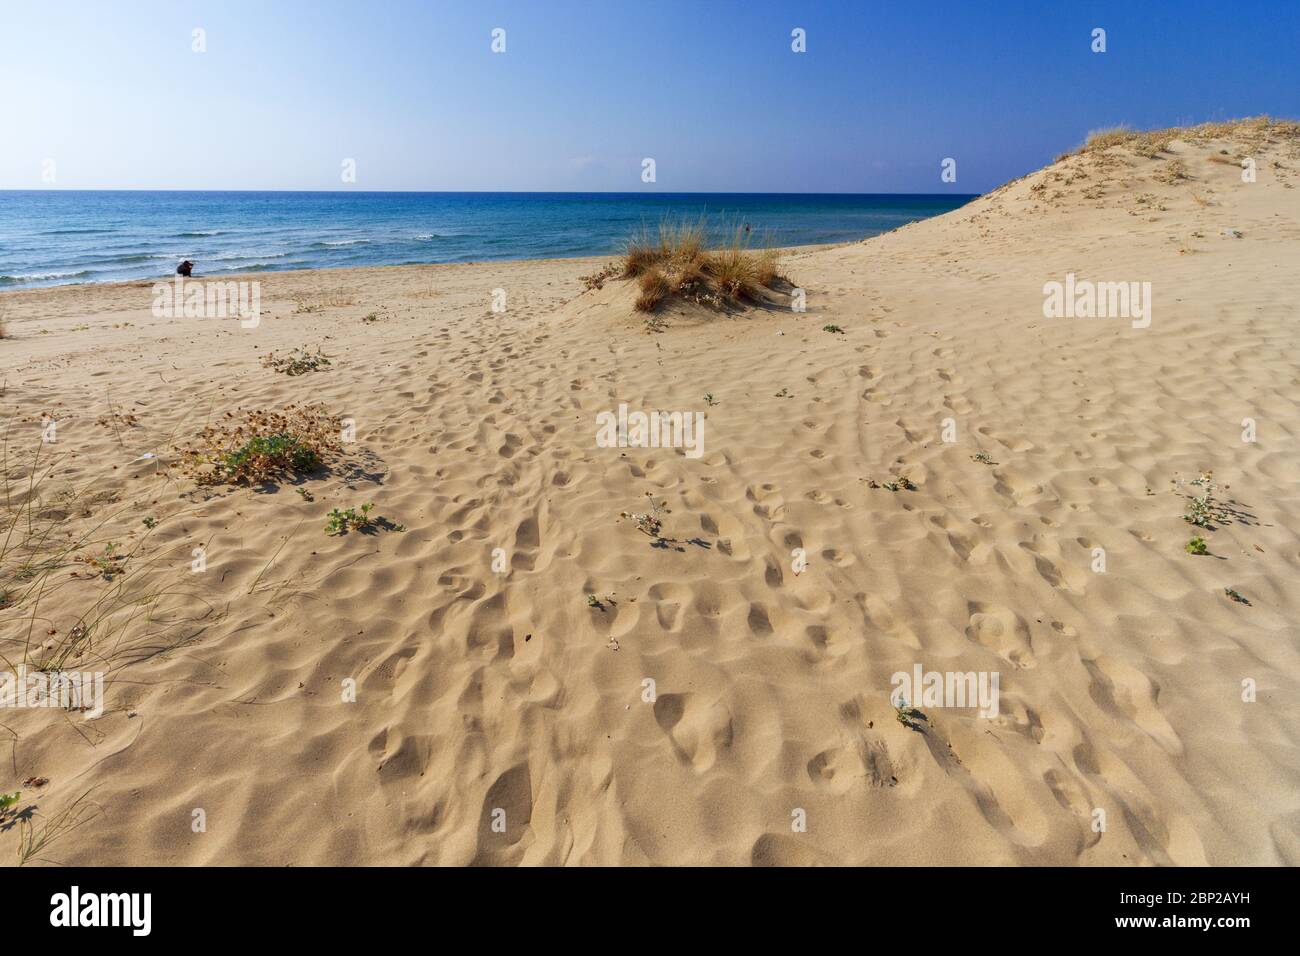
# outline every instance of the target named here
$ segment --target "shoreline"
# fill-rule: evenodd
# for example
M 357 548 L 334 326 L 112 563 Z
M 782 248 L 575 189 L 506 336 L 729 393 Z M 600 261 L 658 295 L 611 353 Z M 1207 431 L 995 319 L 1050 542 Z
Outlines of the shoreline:
M 700 222 L 711 244 L 727 245 L 741 225 L 752 226 L 751 246 L 791 246 L 858 241 L 910 221 L 945 213 L 973 201 L 967 196 L 891 194 L 887 196 L 755 194 L 624 194 L 386 193 L 180 193 L 160 195 L 100 191 L 84 201 L 58 192 L 47 194 L 0 194 L 0 217 L 6 218 L 6 245 L 0 251 L 0 288 L 11 289 L 152 279 L 186 259 L 220 274 L 403 264 L 438 264 L 615 255 L 626 241 L 663 220 Z
M 327 276 L 337 273 L 340 278 L 374 272 L 490 267 L 496 264 L 516 266 L 523 264 L 554 265 L 577 265 L 608 262 L 619 258 L 620 253 L 590 256 L 471 260 L 460 262 L 378 264 L 264 271 L 202 274 L 189 277 L 186 282 L 218 281 L 222 282 L 265 281 L 279 277 L 290 280 L 309 275 Z M 107 292 L 123 289 L 150 289 L 158 283 L 172 284 L 178 276 L 174 274 L 151 279 L 137 279 L 0 289 L 0 303 L 10 296 L 55 292 L 61 290 L 103 290 Z M 834 243 L 820 243 L 776 248 L 782 257 L 859 245 L 889 233 L 885 232 L 860 239 Z

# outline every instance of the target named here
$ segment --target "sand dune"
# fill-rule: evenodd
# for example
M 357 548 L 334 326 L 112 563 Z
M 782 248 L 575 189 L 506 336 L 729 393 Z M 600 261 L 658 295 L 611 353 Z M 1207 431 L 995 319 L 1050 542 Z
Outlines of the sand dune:
M 13 752 L 0 782 L 49 821 L 86 793 L 87 815 L 42 855 L 71 864 L 1300 864 L 1300 474 L 1295 269 L 1300 260 L 1300 149 L 1295 138 L 1252 126 L 1229 138 L 1181 137 L 1152 158 L 1124 146 L 1076 154 L 948 214 L 860 243 L 790 252 L 783 268 L 807 297 L 807 312 L 669 307 L 652 333 L 617 279 L 583 292 L 598 259 L 261 274 L 263 321 L 251 330 L 232 320 L 154 318 L 149 283 L 18 292 L 0 296 L 11 340 L 1 341 L 11 487 L 24 486 L 45 413 L 59 422 L 45 514 L 68 483 L 94 491 L 66 516 L 140 552 L 129 557 L 201 619 L 91 647 L 67 667 L 109 662 L 106 711 L 94 721 L 56 710 L 6 712 Z M 325 477 L 263 489 L 198 488 L 171 467 L 184 441 L 226 413 L 308 400 L 355 420 L 356 437 Z M 999 674 L 999 716 L 941 706 L 912 730 L 895 719 L 890 679 L 913 668 Z M 619 407 L 704 413 L 704 449 L 597 447 L 597 414 Z M 1150 319 L 1045 317 L 1043 285 L 1076 281 L 1151 283 Z M 107 581 L 74 578 L 40 612 L 33 645 L 55 643 Z M 1189 481 L 1211 470 L 1227 513 L 1212 532 L 1185 522 Z M 366 503 L 402 529 L 326 536 L 325 512 Z M 293 378 L 261 366 L 263 355 L 320 346 L 332 366 Z M 5 654 L 20 661 L 31 618 L 0 610 Z M 668 509 L 657 541 L 620 513 L 645 511 L 646 493 Z M 0 832 L 0 859 L 11 859 L 20 829 Z M 1242 182 L 1240 155 L 1256 160 L 1257 182 Z M 1192 535 L 1205 537 L 1208 556 L 1184 550 Z M 189 572 L 198 545 L 208 570 Z

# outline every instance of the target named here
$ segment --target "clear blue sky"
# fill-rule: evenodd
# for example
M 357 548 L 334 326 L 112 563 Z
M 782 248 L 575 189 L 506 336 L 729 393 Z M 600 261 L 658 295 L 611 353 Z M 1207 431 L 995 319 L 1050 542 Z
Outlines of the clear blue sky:
M 979 192 L 1038 167 L 1095 128 L 1122 122 L 1144 128 L 1256 114 L 1300 117 L 1300 4 L 1293 2 L 964 2 L 763 2 L 759 0 L 641 0 L 493 2 L 418 0 L 224 0 L 217 2 L 2 0 L 0 4 L 0 188 L 42 188 L 42 161 L 54 159 L 58 188 L 644 190 L 695 191 Z M 940 183 L 940 161 L 957 159 L 957 184 Z M 641 158 L 656 159 L 657 183 L 641 183 Z M 1090 52 L 1092 28 L 1107 30 L 1107 53 Z M 807 30 L 807 53 L 791 52 L 791 29 Z M 339 180 L 345 157 L 358 163 L 355 186 Z M 506 53 L 492 54 L 490 32 L 506 29 Z M 191 52 L 193 29 L 206 30 L 206 53 Z

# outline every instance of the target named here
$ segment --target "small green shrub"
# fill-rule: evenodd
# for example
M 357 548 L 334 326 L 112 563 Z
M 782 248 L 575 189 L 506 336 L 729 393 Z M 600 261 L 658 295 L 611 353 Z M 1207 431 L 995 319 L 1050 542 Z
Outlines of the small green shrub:
M 184 448 L 180 465 L 182 473 L 204 485 L 219 484 L 262 483 L 311 472 L 322 466 L 327 457 L 339 449 L 338 419 L 319 406 L 290 406 L 279 412 L 254 411 L 246 414 L 242 421 L 236 421 L 232 412 L 226 424 L 206 427 L 197 438 L 195 446 Z
M 365 530 L 373 527 L 374 522 L 370 517 L 370 513 L 373 508 L 373 504 L 368 503 L 360 506 L 359 510 L 350 507 L 342 512 L 337 508 L 332 509 L 327 516 L 326 533 L 330 535 L 346 534 L 350 530 Z
M 918 709 L 909 705 L 904 698 L 895 707 L 895 717 L 898 722 L 908 729 L 919 730 L 921 721 L 928 721 L 928 716 Z

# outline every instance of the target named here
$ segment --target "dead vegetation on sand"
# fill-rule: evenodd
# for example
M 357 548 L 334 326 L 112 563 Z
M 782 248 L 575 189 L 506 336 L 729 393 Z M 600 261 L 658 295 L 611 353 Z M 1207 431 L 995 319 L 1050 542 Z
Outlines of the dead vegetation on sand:
M 230 412 L 221 424 L 205 426 L 193 446 L 183 449 L 180 467 L 181 473 L 202 485 L 231 484 L 259 484 L 295 478 L 319 469 L 340 446 L 339 419 L 319 406 L 290 406 L 279 412 L 257 411 L 246 413 L 241 419 Z
M 764 291 L 776 288 L 782 280 L 779 252 L 771 248 L 754 249 L 750 244 L 750 233 L 743 227 L 733 228 L 728 244 L 712 249 L 706 248 L 704 221 L 663 221 L 654 232 L 646 228 L 625 243 L 623 255 L 593 275 L 582 277 L 588 288 L 600 288 L 607 279 L 635 280 L 638 290 L 635 308 L 643 312 L 653 312 L 664 302 L 675 298 L 717 309 L 765 301 Z
M 1245 148 L 1254 148 L 1270 141 L 1300 139 L 1300 121 L 1282 120 L 1263 115 L 1255 117 L 1221 122 L 1203 123 L 1195 126 L 1139 131 L 1122 124 L 1090 132 L 1083 145 L 1058 157 L 1058 161 L 1073 156 L 1103 153 L 1114 147 L 1124 147 L 1145 158 L 1157 158 L 1168 152 L 1172 143 L 1177 140 L 1195 144 L 1203 144 L 1211 140 L 1227 140 L 1239 143 Z

